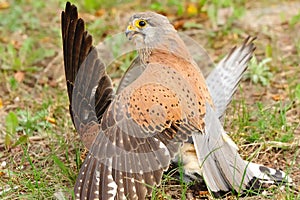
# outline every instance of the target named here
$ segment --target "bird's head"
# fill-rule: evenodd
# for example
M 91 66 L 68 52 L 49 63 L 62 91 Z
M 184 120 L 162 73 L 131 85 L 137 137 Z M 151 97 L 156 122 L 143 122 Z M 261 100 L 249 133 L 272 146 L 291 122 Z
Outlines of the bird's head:
M 174 28 L 166 17 L 162 15 L 152 12 L 142 12 L 140 13 L 134 14 L 130 19 L 126 31 L 126 35 L 129 40 L 132 40 L 139 46 L 153 47 L 156 43 L 160 43 L 162 38 L 167 35 L 171 32 L 176 32 Z
M 134 41 L 137 49 L 142 59 L 142 61 L 146 61 L 149 56 L 153 50 L 168 52 L 180 57 L 184 57 L 185 59 L 189 59 L 190 57 L 189 53 L 184 43 L 179 36 L 177 32 L 173 26 L 165 16 L 158 14 L 154 12 L 142 12 L 133 15 L 130 19 L 125 33 L 128 39 Z

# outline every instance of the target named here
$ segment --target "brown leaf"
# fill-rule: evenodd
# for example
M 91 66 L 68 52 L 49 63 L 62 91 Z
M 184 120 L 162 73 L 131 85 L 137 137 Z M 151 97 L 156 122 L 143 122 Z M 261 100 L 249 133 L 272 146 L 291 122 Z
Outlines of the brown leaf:
M 49 84 L 49 86 L 53 87 L 57 87 L 58 84 L 57 83 L 55 80 L 50 80 L 48 84 Z
M 8 2 L 4 1 L 2 2 L 0 2 L 0 9 L 6 9 L 10 7 L 10 4 Z
M 197 191 L 199 192 L 199 196 L 205 196 L 209 195 L 209 192 L 207 191 Z
M 275 101 L 279 101 L 284 99 L 286 97 L 284 95 L 280 94 L 274 94 L 276 95 L 272 95 L 272 99 Z
M 17 81 L 18 82 L 20 83 L 21 82 L 24 80 L 25 74 L 24 72 L 19 71 L 15 73 L 14 76 L 14 77 Z
M 104 15 L 106 11 L 104 10 L 106 9 L 100 9 L 96 11 L 95 16 L 100 17 Z
M 22 45 L 20 41 L 15 40 L 11 40 L 10 42 L 14 47 L 14 48 L 18 50 L 18 48 L 19 50 Z
M 180 29 L 184 26 L 185 20 L 181 19 L 181 20 L 174 21 L 173 24 L 173 25 L 176 30 Z
M 5 173 L 1 171 L 0 172 L 0 177 L 5 175 Z
M 273 83 L 272 86 L 278 89 L 283 89 L 288 88 L 288 84 L 277 83 Z
M 45 120 L 52 124 L 56 124 L 56 120 L 52 117 L 47 116 L 46 115 Z

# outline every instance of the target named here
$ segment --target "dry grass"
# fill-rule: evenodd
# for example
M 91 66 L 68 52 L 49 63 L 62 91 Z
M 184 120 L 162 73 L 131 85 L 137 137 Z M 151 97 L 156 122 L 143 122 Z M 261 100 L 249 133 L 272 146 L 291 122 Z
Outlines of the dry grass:
M 300 160 L 299 151 L 300 129 L 300 37 L 299 33 L 300 23 L 299 11 L 300 5 L 297 1 L 288 2 L 275 0 L 270 5 L 269 1 L 262 0 L 254 4 L 245 2 L 238 4 L 227 1 L 236 12 L 232 18 L 226 17 L 233 13 L 232 9 L 220 8 L 215 4 L 208 5 L 194 17 L 186 7 L 200 5 L 192 4 L 181 5 L 180 1 L 166 1 L 174 4 L 168 6 L 156 4 L 149 1 L 147 5 L 140 5 L 135 0 L 119 5 L 102 3 L 102 9 L 85 1 L 79 7 L 80 15 L 88 22 L 87 27 L 98 43 L 108 35 L 123 31 L 129 15 L 137 10 L 145 10 L 148 6 L 167 15 L 178 29 L 191 36 L 203 46 L 214 60 L 218 60 L 234 45 L 238 44 L 248 35 L 258 35 L 256 56 L 259 63 L 268 56 L 272 59 L 268 69 L 273 75 L 269 80 L 269 84 L 265 86 L 251 82 L 251 78 L 243 81 L 227 114 L 225 122 L 226 128 L 241 148 L 241 153 L 245 158 L 252 157 L 253 161 L 288 172 L 295 182 L 295 188 L 271 188 L 269 197 L 262 196 L 248 197 L 246 199 L 300 199 Z M 46 3 L 28 0 L 12 1 L 0 1 L 1 30 L 0 39 L 0 119 L 0 199 L 50 199 L 59 194 L 70 195 L 81 163 L 80 155 L 84 152 L 83 146 L 74 130 L 68 110 L 68 102 L 63 71 L 63 65 L 60 29 L 60 13 L 66 2 L 50 0 Z M 159 187 L 155 199 L 180 199 L 184 192 L 187 199 L 212 198 L 203 190 L 172 179 L 167 175 L 161 187 Z M 123 71 L 117 67 L 113 70 L 116 82 Z M 216 19 L 211 16 L 213 12 L 218 10 Z

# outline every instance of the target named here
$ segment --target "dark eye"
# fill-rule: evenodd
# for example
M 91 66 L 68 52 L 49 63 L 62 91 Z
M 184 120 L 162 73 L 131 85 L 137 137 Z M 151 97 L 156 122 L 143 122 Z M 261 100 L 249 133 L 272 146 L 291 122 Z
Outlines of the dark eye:
M 138 23 L 140 27 L 144 27 L 146 24 L 147 23 L 143 20 L 140 20 L 142 21 L 138 21 L 140 22 Z

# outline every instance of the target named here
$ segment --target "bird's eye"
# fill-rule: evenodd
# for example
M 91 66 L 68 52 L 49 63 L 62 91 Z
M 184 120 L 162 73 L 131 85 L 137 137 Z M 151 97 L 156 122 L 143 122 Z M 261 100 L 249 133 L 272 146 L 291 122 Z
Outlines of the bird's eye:
M 146 26 L 147 24 L 148 23 L 144 20 L 138 20 L 136 21 L 136 25 L 138 28 L 142 28 Z
M 144 21 L 139 21 L 139 26 L 143 27 L 144 26 L 146 25 L 146 22 Z

